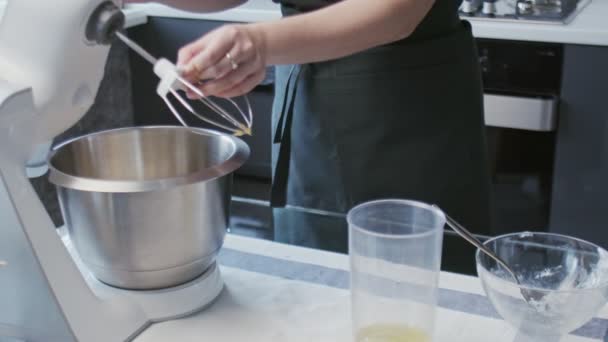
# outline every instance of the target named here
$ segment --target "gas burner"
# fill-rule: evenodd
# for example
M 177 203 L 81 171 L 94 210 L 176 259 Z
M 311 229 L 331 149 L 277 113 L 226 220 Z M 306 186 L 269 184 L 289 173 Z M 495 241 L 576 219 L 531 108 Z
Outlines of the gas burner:
M 586 6 L 592 1 L 590 0 L 464 0 L 460 8 L 460 14 L 472 20 L 485 20 L 551 24 L 567 24 Z

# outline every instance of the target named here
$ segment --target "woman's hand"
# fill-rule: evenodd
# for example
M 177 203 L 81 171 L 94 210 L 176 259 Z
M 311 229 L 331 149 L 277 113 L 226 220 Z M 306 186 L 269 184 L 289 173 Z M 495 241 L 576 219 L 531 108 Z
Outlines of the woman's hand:
M 236 24 L 223 26 L 205 35 L 199 39 L 179 49 L 177 65 L 183 76 L 197 86 L 207 96 L 232 97 L 238 96 L 248 93 L 264 79 L 266 68 L 266 57 L 264 40 L 261 33 L 252 25 L 246 24 Z M 187 96 L 197 97 L 190 91 Z

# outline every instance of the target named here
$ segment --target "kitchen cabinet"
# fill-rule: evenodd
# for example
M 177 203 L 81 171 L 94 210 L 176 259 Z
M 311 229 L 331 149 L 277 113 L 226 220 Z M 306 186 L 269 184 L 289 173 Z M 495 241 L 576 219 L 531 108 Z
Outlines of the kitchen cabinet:
M 549 226 L 551 231 L 572 235 L 592 241 L 608 249 L 608 231 L 606 223 L 608 215 L 608 47 L 598 47 L 578 45 L 566 45 L 564 51 L 560 112 L 555 155 L 550 222 Z
M 536 186 L 528 184 L 528 195 L 518 197 L 518 205 L 497 202 L 497 206 L 510 206 L 514 209 L 522 206 L 527 199 L 531 203 L 526 205 L 530 210 L 535 204 L 530 193 L 540 194 L 542 198 L 536 211 L 541 213 L 540 219 L 516 219 L 507 217 L 509 224 L 514 223 L 513 230 L 543 230 L 570 235 L 589 240 L 608 249 L 608 232 L 604 227 L 608 208 L 605 199 L 608 195 L 608 114 L 606 91 L 608 87 L 608 46 L 547 43 L 535 43 L 494 39 L 490 43 L 480 44 L 481 50 L 496 45 L 492 51 L 499 56 L 480 56 L 495 62 L 485 68 L 505 69 L 492 74 L 496 79 L 486 80 L 486 90 L 496 85 L 508 84 L 511 91 L 516 94 L 522 93 L 522 89 L 533 88 L 527 95 L 533 98 L 535 90 L 540 98 L 548 94 L 557 100 L 557 119 L 555 123 L 556 130 L 545 131 L 501 129 L 501 133 L 510 135 L 508 151 L 494 152 L 491 159 L 507 159 L 505 163 L 511 174 L 524 173 L 535 173 L 541 181 Z M 539 44 L 554 47 L 550 49 L 537 49 L 538 54 L 552 55 L 551 61 L 540 58 L 518 58 L 523 66 L 518 74 L 513 71 L 515 64 L 509 65 L 505 54 L 521 55 L 526 45 Z M 524 111 L 502 108 L 505 115 L 512 111 L 518 118 Z M 509 231 L 503 222 L 498 222 L 502 234 Z M 516 215 L 525 216 L 523 210 L 509 210 Z M 506 219 L 504 215 L 498 220 Z

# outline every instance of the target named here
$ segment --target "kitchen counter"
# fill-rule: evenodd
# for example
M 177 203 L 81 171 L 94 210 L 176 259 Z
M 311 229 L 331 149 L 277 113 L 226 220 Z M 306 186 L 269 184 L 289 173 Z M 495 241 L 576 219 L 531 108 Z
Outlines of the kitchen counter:
M 226 284 L 225 290 L 211 307 L 195 315 L 178 320 L 152 325 L 137 338 L 136 342 L 193 341 L 281 341 L 297 342 L 301 341 L 330 342 L 350 341 L 350 325 L 348 279 L 348 257 L 344 255 L 284 245 L 268 241 L 236 236 L 229 234 L 220 257 L 221 270 Z M 477 278 L 442 272 L 440 276 L 440 288 L 436 341 L 499 342 L 512 342 L 515 332 L 506 322 L 500 319 L 485 296 Z M 561 342 L 582 342 L 601 341 L 604 337 L 608 323 L 608 308 L 604 308 L 600 315 L 572 334 L 564 338 Z
M 482 38 L 513 40 L 546 42 L 587 45 L 600 46 L 608 46 L 608 5 L 608 1 L 604 0 L 592 0 L 592 2 L 579 13 L 572 22 L 566 25 L 523 23 L 513 23 L 507 22 L 471 20 L 475 37 Z
M 549 42 L 588 45 L 603 46 L 608 46 L 608 0 L 592 0 L 592 2 L 577 15 L 572 22 L 567 25 L 519 23 L 479 20 L 471 19 L 474 35 L 478 38 Z M 203 14 L 191 13 L 173 9 L 159 4 L 141 4 L 128 6 L 128 17 L 132 18 L 146 16 L 224 21 L 251 22 L 273 20 L 281 17 L 279 7 L 269 0 L 251 0 L 244 5 L 237 8 L 217 13 Z

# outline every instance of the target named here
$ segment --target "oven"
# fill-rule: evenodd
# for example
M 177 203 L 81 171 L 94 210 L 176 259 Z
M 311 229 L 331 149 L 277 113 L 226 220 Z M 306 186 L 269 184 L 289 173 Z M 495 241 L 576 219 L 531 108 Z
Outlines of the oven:
M 563 45 L 557 44 L 481 39 L 477 39 L 479 58 L 482 71 L 484 87 L 484 105 L 490 168 L 492 176 L 493 202 L 496 234 L 525 230 L 547 230 L 551 195 L 552 175 L 558 118 L 563 52 Z

